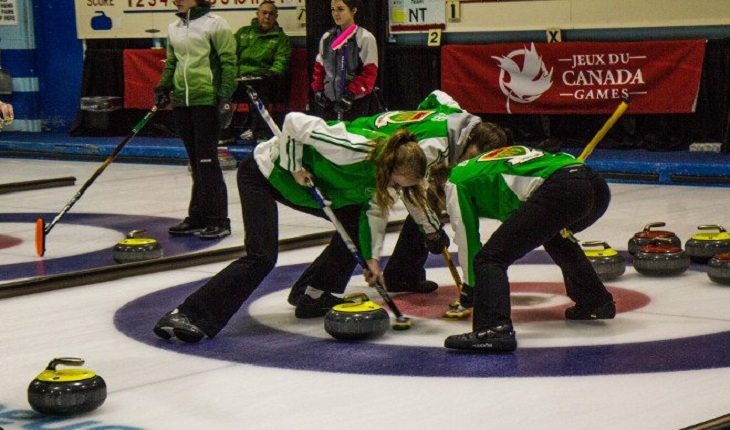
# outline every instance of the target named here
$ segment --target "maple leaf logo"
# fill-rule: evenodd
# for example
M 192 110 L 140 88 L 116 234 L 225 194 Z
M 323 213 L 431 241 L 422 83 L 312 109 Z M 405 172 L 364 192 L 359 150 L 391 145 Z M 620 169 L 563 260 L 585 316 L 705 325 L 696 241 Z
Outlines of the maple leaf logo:
M 519 103 L 529 103 L 537 99 L 552 86 L 552 68 L 548 71 L 546 66 L 537 52 L 533 42 L 529 49 L 525 48 L 513 51 L 505 56 L 499 57 L 493 56 L 492 58 L 497 60 L 500 71 L 499 81 L 502 92 L 507 96 L 506 107 L 507 112 L 511 114 L 510 100 Z M 515 59 L 521 56 L 523 60 L 521 67 Z

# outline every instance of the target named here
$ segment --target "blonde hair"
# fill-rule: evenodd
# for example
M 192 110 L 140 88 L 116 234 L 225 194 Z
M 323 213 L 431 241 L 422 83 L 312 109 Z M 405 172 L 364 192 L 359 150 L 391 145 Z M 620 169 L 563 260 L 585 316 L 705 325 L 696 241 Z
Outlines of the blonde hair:
M 405 129 L 400 129 L 392 135 L 385 145 L 377 152 L 375 161 L 376 167 L 376 202 L 381 210 L 387 213 L 391 207 L 395 204 L 395 200 L 389 191 L 392 175 L 396 173 L 419 181 L 416 185 L 402 189 L 403 196 L 411 202 L 422 207 L 426 208 L 426 193 L 424 181 L 428 165 L 425 154 L 419 146 L 417 136 Z

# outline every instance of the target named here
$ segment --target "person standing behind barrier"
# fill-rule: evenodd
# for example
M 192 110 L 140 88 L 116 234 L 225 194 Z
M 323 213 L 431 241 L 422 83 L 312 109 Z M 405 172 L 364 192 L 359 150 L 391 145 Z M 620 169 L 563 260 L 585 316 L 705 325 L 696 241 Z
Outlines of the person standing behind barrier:
M 234 35 L 237 46 L 237 76 L 241 81 L 233 98 L 235 102 L 245 102 L 249 103 L 248 122 L 248 127 L 240 137 L 245 140 L 253 140 L 258 138 L 271 137 L 267 127 L 260 119 L 257 109 L 251 105 L 245 90 L 245 85 L 251 85 L 265 103 L 288 98 L 288 93 L 283 95 L 276 93 L 289 90 L 285 79 L 290 67 L 292 47 L 290 39 L 277 23 L 278 9 L 272 0 L 264 0 L 258 7 L 255 18 L 251 20 L 251 25 L 242 27 Z
M 14 119 L 14 112 L 13 107 L 10 103 L 0 102 L 0 113 L 3 124 L 11 124 Z M 3 127 L 0 123 L 0 129 Z
M 311 88 L 314 93 L 315 112 L 325 120 L 336 119 L 352 119 L 369 114 L 369 106 L 378 71 L 378 56 L 376 39 L 370 32 L 359 26 L 344 45 L 335 50 L 331 45 L 346 29 L 355 24 L 355 16 L 362 7 L 362 0 L 331 0 L 331 12 L 336 26 L 323 34 L 320 42 L 319 49 L 314 66 Z
M 190 160 L 193 183 L 187 218 L 167 231 L 172 235 L 198 235 L 204 239 L 217 239 L 230 235 L 230 222 L 227 216 L 227 191 L 218 158 L 217 145 L 220 130 L 228 125 L 232 118 L 231 97 L 235 89 L 236 60 L 234 39 L 228 23 L 220 16 L 210 13 L 210 0 L 175 0 L 178 20 L 169 25 L 166 64 L 159 83 L 154 92 L 156 106 L 161 109 L 172 103 L 174 120 Z

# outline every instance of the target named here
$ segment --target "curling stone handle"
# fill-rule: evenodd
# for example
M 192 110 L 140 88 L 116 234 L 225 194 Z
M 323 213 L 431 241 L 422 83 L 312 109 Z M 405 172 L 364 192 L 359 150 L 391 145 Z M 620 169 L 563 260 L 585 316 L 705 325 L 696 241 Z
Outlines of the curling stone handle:
M 672 243 L 672 239 L 670 238 L 661 237 L 657 237 L 652 239 L 651 239 L 650 243 L 658 246 L 671 245 Z
M 595 247 L 602 246 L 604 250 L 605 249 L 611 248 L 610 247 L 606 242 L 602 241 L 588 241 L 586 242 L 582 242 L 582 244 L 584 248 L 591 247 Z
M 725 232 L 726 230 L 725 228 L 719 225 L 700 225 L 696 228 L 699 230 L 717 230 L 720 232 Z
M 61 364 L 69 366 L 79 366 L 83 365 L 85 361 L 81 358 L 67 357 L 62 357 L 60 358 L 55 358 L 51 360 L 46 369 L 55 371 L 57 366 Z
M 645 231 L 649 231 L 654 227 L 662 227 L 666 226 L 666 223 L 664 222 L 653 222 L 646 225 L 645 226 L 643 230 Z
M 142 238 L 147 231 L 148 230 L 142 229 L 134 229 L 127 234 L 127 238 L 133 239 L 136 238 Z

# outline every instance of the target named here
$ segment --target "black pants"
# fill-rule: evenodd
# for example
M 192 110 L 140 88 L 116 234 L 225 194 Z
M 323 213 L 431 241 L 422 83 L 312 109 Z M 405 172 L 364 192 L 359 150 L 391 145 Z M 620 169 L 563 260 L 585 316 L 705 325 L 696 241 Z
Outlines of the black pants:
M 401 285 L 400 290 L 414 290 L 418 284 L 426 279 L 425 262 L 428 256 L 428 251 L 425 246 L 423 236 L 414 220 L 408 215 L 404 223 L 393 252 L 387 263 L 383 273 L 386 286 L 392 286 Z M 342 252 L 339 235 L 334 235 L 329 245 L 305 271 L 295 283 L 292 289 L 301 293 L 309 286 L 313 286 L 312 274 L 326 272 L 330 280 L 329 291 L 340 294 L 344 292 L 348 283 L 357 264 L 356 260 L 347 252 Z
M 176 127 L 183 141 L 191 166 L 193 184 L 188 212 L 188 216 L 194 225 L 227 227 L 229 223 L 227 212 L 227 190 L 218 159 L 217 146 L 219 127 L 219 122 L 217 108 L 212 106 L 174 107 L 173 114 Z
M 261 116 L 257 108 L 252 104 L 250 99 L 246 90 L 246 86 L 251 86 L 257 93 L 261 101 L 265 104 L 286 101 L 288 98 L 288 87 L 284 77 L 278 78 L 273 76 L 262 80 L 247 82 L 240 82 L 232 97 L 233 103 L 246 103 L 248 106 L 248 112 L 245 120 L 238 123 L 242 129 L 251 129 L 256 137 L 269 137 L 273 135 L 268 126 Z M 233 129 L 237 126 L 232 123 L 228 130 L 224 132 L 232 135 L 237 132 Z M 283 95 L 281 92 L 287 92 Z
M 579 244 L 561 236 L 560 232 L 565 226 L 574 232 L 579 232 L 591 225 L 606 211 L 610 200 L 610 190 L 603 179 L 585 166 L 562 168 L 549 177 L 521 207 L 495 231 L 475 257 L 473 264 L 475 273 L 475 300 L 473 326 L 475 331 L 498 325 L 511 323 L 510 289 L 507 274 L 508 267 L 524 255 L 542 245 L 553 260 L 561 269 L 568 296 L 577 304 L 590 307 L 600 305 L 612 300 L 612 296 L 605 288 Z
M 179 307 L 180 311 L 185 314 L 209 336 L 215 336 L 226 324 L 275 266 L 278 256 L 278 214 L 277 201 L 300 211 L 324 218 L 324 212 L 318 209 L 303 207 L 291 204 L 279 193 L 261 173 L 252 156 L 240 163 L 237 176 L 238 188 L 241 200 L 245 235 L 244 243 L 246 255 L 236 260 L 213 277 L 203 286 L 188 297 Z M 357 241 L 358 222 L 360 211 L 360 206 L 348 206 L 333 210 L 353 239 Z M 331 291 L 332 277 L 327 268 L 331 268 L 333 272 L 343 272 L 331 262 L 325 270 L 311 273 L 311 286 L 326 291 Z M 332 248 L 332 252 L 350 255 L 344 243 L 333 238 L 328 248 Z

